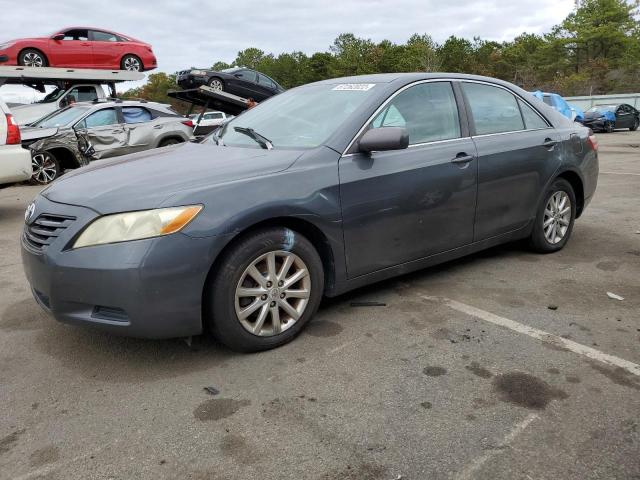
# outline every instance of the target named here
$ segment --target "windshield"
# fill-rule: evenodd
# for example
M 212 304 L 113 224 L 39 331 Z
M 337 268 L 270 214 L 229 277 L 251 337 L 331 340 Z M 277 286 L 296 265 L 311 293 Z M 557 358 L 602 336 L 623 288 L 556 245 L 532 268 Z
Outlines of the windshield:
M 252 109 L 246 111 L 223 126 L 217 134 L 225 145 L 261 148 L 257 142 L 245 133 L 235 129 L 238 127 L 249 128 L 270 141 L 274 148 L 313 148 L 320 145 L 344 122 L 346 118 L 368 98 L 374 90 L 375 84 L 322 84 L 297 88 L 278 95 Z
M 57 111 L 41 119 L 33 124 L 34 126 L 42 128 L 57 127 L 62 127 L 70 125 L 80 119 L 91 107 L 79 106 L 70 106 Z
M 48 94 L 42 99 L 35 103 L 49 103 L 54 102 L 60 98 L 65 92 L 67 90 L 59 88 L 55 88 L 53 91 Z
M 234 72 L 243 69 L 240 67 L 230 67 L 232 68 L 228 68 L 220 70 L 218 71 L 222 72 L 227 73 L 232 73 Z
M 608 112 L 612 112 L 616 110 L 617 105 L 598 105 L 589 109 L 587 112 L 592 113 L 610 111 Z

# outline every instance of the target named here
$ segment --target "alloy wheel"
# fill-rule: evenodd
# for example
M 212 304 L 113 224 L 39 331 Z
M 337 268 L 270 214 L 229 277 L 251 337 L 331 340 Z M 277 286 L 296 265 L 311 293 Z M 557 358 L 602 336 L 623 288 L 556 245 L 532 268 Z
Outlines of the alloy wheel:
M 290 328 L 302 317 L 308 304 L 311 290 L 311 280 L 307 266 L 301 258 L 293 253 L 279 250 L 266 253 L 252 261 L 242 274 L 236 288 L 235 295 L 235 312 L 238 320 L 247 331 L 258 336 L 274 336 Z
M 29 52 L 23 55 L 23 60 L 24 66 L 31 67 L 44 67 L 44 60 L 42 56 L 35 52 Z
M 46 153 L 38 153 L 32 157 L 32 167 L 33 171 L 32 178 L 38 183 L 43 184 L 47 184 L 51 182 L 56 178 L 58 173 L 55 161 L 50 154 Z
M 223 90 L 223 86 L 221 81 L 217 79 L 214 79 L 210 81 L 209 86 L 213 89 L 217 91 L 221 91 Z
M 571 201 L 568 194 L 564 191 L 556 191 L 549 199 L 545 208 L 543 222 L 543 226 L 545 238 L 549 243 L 554 245 L 560 242 L 565 236 L 568 230 L 571 220 L 572 210 Z
M 137 58 L 133 57 L 128 57 L 124 60 L 124 64 L 125 70 L 130 71 L 139 71 L 141 70 L 141 66 L 140 62 Z

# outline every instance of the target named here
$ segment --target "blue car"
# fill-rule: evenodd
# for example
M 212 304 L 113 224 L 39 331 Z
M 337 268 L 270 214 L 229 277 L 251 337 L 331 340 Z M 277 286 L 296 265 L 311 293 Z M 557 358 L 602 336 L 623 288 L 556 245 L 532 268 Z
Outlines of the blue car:
M 537 91 L 531 93 L 549 106 L 550 106 L 569 119 L 580 123 L 584 123 L 584 111 L 572 106 L 561 96 L 557 94 Z
M 608 105 L 595 105 L 586 112 L 585 119 L 583 123 L 594 131 L 600 131 L 609 133 L 621 128 L 628 128 L 632 131 L 637 130 L 640 125 L 640 112 L 629 104 L 610 104 Z

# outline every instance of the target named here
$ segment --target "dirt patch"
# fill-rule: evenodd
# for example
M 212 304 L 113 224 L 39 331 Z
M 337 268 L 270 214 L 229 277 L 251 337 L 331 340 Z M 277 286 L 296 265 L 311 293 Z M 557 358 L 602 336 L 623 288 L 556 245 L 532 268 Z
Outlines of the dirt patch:
M 423 369 L 423 373 L 428 376 L 432 377 L 436 377 L 444 375 L 448 372 L 445 368 L 438 366 L 428 366 Z
M 597 264 L 596 267 L 600 270 L 609 272 L 613 272 L 618 270 L 620 265 L 619 263 L 611 261 L 602 261 Z
M 565 378 L 568 383 L 571 383 L 576 384 L 581 383 L 581 379 L 577 376 L 573 375 L 566 375 Z
M 487 369 L 483 367 L 477 362 L 473 362 L 469 365 L 465 366 L 465 368 L 477 376 L 485 379 L 490 378 L 494 375 L 494 374 Z
M 326 321 L 311 321 L 305 330 L 306 334 L 316 337 L 331 337 L 339 335 L 343 331 L 343 327 L 339 324 L 334 322 Z
M 50 445 L 49 446 L 39 449 L 31 453 L 30 458 L 30 465 L 33 467 L 40 467 L 47 464 L 56 462 L 60 458 L 58 446 Z
M 337 479 L 344 480 L 382 480 L 388 478 L 387 472 L 388 468 L 366 462 L 354 466 L 350 465 L 322 474 L 319 478 L 321 480 L 333 480 Z
M 237 463 L 241 465 L 252 464 L 261 456 L 257 452 L 255 447 L 248 445 L 246 439 L 240 435 L 228 434 L 223 437 L 221 444 L 221 450 L 224 456 L 231 457 Z
M 621 367 L 610 367 L 594 362 L 589 362 L 591 368 L 605 376 L 614 383 L 618 385 L 637 390 L 640 390 L 640 382 L 629 372 Z
M 563 400 L 569 397 L 565 392 L 550 385 L 537 377 L 521 372 L 513 372 L 497 376 L 493 382 L 494 391 L 499 395 L 500 400 L 530 409 L 539 410 L 545 409 L 549 402 L 553 400 Z
M 427 409 L 431 409 L 432 407 L 432 403 L 427 401 L 425 401 L 420 404 L 422 408 Z
M 556 375 L 560 374 L 560 370 L 558 368 L 552 367 L 547 369 L 547 372 L 551 374 Z
M 25 429 L 21 429 L 15 431 L 8 435 L 0 439 L 0 454 L 8 452 L 12 449 L 17 442 L 19 438 L 25 431 Z
M 221 398 L 219 399 L 210 399 L 200 404 L 193 412 L 194 417 L 201 421 L 216 421 L 230 416 L 236 413 L 241 408 L 250 405 L 250 400 L 238 400 Z

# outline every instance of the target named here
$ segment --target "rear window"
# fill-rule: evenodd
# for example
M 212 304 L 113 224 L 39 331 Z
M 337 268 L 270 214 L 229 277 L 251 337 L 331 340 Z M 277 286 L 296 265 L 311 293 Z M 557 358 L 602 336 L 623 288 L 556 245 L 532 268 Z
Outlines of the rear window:
M 502 88 L 485 84 L 473 83 L 462 83 L 463 89 L 470 105 L 477 135 L 500 133 L 515 131 L 524 130 L 524 124 L 516 98 L 513 94 Z

